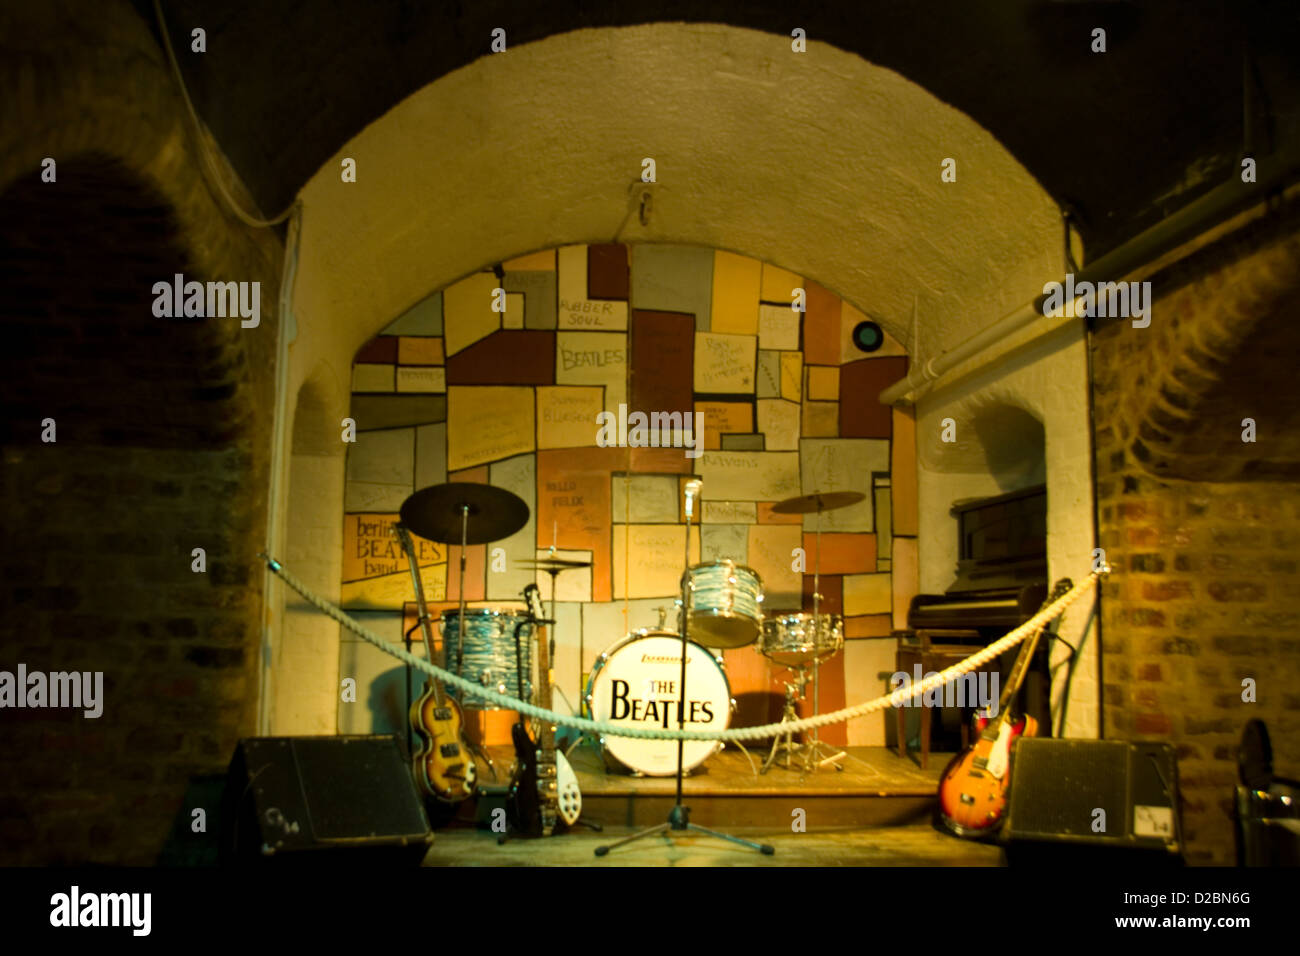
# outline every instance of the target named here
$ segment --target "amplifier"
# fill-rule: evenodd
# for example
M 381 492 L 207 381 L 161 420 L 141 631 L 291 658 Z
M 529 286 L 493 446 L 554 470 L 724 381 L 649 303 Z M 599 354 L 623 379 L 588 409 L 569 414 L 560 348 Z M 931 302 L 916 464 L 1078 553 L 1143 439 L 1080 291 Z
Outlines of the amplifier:
M 1182 841 L 1177 792 L 1177 766 L 1173 748 L 1167 743 L 1036 738 L 1020 738 L 1013 749 L 1007 821 L 1001 838 L 1012 844 L 1049 844 L 1130 849 L 1180 858 Z
M 433 840 L 426 814 L 404 754 L 396 735 L 343 735 L 337 736 L 247 738 L 238 743 L 228 771 L 221 815 L 221 862 L 228 864 L 271 862 L 319 864 L 396 863 L 419 864 Z

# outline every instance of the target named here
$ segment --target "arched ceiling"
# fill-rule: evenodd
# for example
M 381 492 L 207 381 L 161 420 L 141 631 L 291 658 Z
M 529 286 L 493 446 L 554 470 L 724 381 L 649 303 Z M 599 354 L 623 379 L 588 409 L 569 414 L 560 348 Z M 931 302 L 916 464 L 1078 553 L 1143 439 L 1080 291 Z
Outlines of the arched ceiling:
M 414 4 L 406 0 L 275 0 L 165 0 L 165 12 L 187 83 L 205 121 L 267 214 L 284 208 L 312 174 L 360 129 L 424 86 L 488 54 L 491 30 L 506 29 L 510 56 L 539 39 L 580 29 L 656 22 L 723 23 L 765 31 L 764 58 L 788 57 L 791 28 L 904 75 L 971 117 L 1007 147 L 1079 225 L 1091 260 L 1234 173 L 1243 149 L 1264 160 L 1297 141 L 1300 121 L 1300 6 L 1289 0 L 1051 0 L 881 0 L 793 6 L 784 0 L 656 0 L 651 4 L 558 0 L 526 5 L 500 0 Z M 643 71 L 640 86 L 648 90 L 667 79 L 662 65 L 635 49 L 625 51 Z M 595 50 L 578 54 L 591 83 L 600 84 L 605 63 Z M 800 120 L 813 128 L 840 123 L 836 103 Z M 768 88 L 760 81 L 751 83 L 748 110 L 762 110 Z M 712 79 L 745 72 L 747 64 L 713 63 Z M 190 30 L 206 29 L 207 52 L 190 52 Z M 1107 29 L 1107 52 L 1091 52 L 1091 31 Z M 154 30 L 153 0 L 131 0 Z M 802 135 L 799 127 L 772 130 L 772 138 Z
M 304 216 L 295 305 L 302 340 L 294 346 L 300 370 L 320 360 L 346 370 L 353 351 L 382 325 L 430 293 L 479 268 L 534 249 L 586 241 L 675 242 L 731 249 L 817 279 L 876 316 L 895 338 L 910 345 L 913 308 L 920 317 L 922 354 L 939 347 L 938 336 L 963 335 L 1034 296 L 1046 275 L 1060 270 L 1060 222 L 1055 203 L 1005 149 L 969 118 L 896 73 L 816 42 L 805 59 L 772 51 L 768 34 L 717 25 L 655 24 L 569 33 L 514 48 L 508 56 L 482 58 L 421 90 L 370 125 L 324 164 L 303 190 Z M 657 162 L 654 210 L 648 227 L 629 211 L 644 156 Z M 958 157 L 958 182 L 941 182 L 940 161 Z M 357 183 L 340 182 L 341 157 L 356 159 Z M 646 82 L 645 63 L 656 65 L 657 81 Z

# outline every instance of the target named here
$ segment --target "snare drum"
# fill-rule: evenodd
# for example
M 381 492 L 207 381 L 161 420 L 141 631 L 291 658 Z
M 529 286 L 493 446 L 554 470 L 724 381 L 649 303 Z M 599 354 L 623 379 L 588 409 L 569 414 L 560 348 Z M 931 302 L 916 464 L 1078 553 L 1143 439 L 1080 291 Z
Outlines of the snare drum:
M 519 696 L 519 675 L 522 667 L 523 700 L 532 701 L 533 626 L 523 610 L 508 608 L 466 609 L 462 660 L 459 654 L 459 610 L 444 611 L 441 617 L 443 641 L 443 665 L 445 669 L 485 687 L 513 697 Z M 445 690 L 467 710 L 501 710 L 497 705 L 448 685 Z M 516 656 L 515 629 L 519 624 L 518 656 Z
M 728 559 L 690 567 L 683 577 L 687 601 L 688 633 L 693 640 L 710 647 L 735 648 L 750 644 L 758 637 L 762 620 L 763 590 L 759 574 Z
M 813 614 L 792 613 L 764 619 L 760 652 L 773 661 L 791 667 L 796 667 L 827 659 L 842 649 L 844 644 L 843 621 L 840 615 L 822 614 L 817 616 L 815 626 Z
M 621 639 L 599 656 L 589 677 L 584 700 L 593 719 L 631 727 L 677 729 L 681 671 L 681 636 L 664 631 L 640 630 Z M 692 641 L 687 644 L 685 729 L 718 732 L 728 727 L 734 704 L 723 664 L 707 649 Z M 674 776 L 677 768 L 677 741 L 608 736 L 600 740 L 607 761 L 614 761 L 638 773 L 655 776 Z M 691 770 L 722 747 L 719 741 L 687 741 L 683 745 L 683 770 Z

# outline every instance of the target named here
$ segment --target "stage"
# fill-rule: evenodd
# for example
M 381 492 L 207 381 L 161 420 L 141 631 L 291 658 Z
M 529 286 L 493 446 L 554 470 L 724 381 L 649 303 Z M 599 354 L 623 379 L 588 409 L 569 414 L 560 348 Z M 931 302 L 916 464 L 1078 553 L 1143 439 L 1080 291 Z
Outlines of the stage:
M 890 866 L 1002 865 L 1003 855 L 1000 847 L 960 840 L 935 830 L 930 823 L 939 776 L 951 755 L 932 752 L 927 770 L 883 747 L 850 747 L 843 772 L 829 768 L 806 775 L 779 765 L 756 777 L 743 753 L 731 748 L 706 760 L 703 769 L 684 780 L 684 802 L 691 810 L 691 822 L 775 846 L 776 855 L 768 856 L 695 833 L 650 838 L 613 850 L 606 858 L 595 858 L 594 848 L 663 822 L 674 801 L 675 783 L 672 777 L 637 777 L 605 771 L 595 748 L 583 745 L 569 754 L 583 793 L 583 818 L 602 824 L 601 834 L 580 826 L 567 833 L 545 839 L 513 839 L 498 847 L 496 834 L 461 818 L 438 830 L 424 865 L 511 865 Z M 511 747 L 489 749 L 502 775 L 514 759 Z M 750 751 L 758 766 L 767 751 Z M 804 833 L 792 829 L 802 820 Z

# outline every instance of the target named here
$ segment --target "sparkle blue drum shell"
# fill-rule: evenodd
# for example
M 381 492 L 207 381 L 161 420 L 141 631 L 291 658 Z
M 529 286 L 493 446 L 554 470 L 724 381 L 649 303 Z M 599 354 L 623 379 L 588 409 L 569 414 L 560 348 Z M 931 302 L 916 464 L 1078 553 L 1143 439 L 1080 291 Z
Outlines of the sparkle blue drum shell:
M 522 665 L 523 699 L 532 701 L 533 628 L 521 610 L 484 608 L 466 610 L 463 656 L 459 653 L 461 643 L 459 633 L 459 610 L 445 611 L 441 617 L 444 668 L 484 687 L 514 697 L 519 696 L 519 672 Z M 504 708 L 448 685 L 445 690 L 467 710 L 500 710 Z M 515 627 L 520 624 L 518 634 L 518 657 L 516 656 Z
M 843 621 L 840 615 L 824 614 L 818 615 L 815 622 L 812 614 L 793 613 L 765 618 L 763 622 L 763 632 L 760 645 L 761 654 L 776 662 L 793 668 L 829 658 L 842 649 L 844 644 Z
M 686 593 L 686 609 L 690 639 L 708 647 L 735 648 L 750 644 L 758 637 L 762 620 L 763 587 L 759 575 L 751 569 L 728 560 L 691 566 L 683 577 Z

